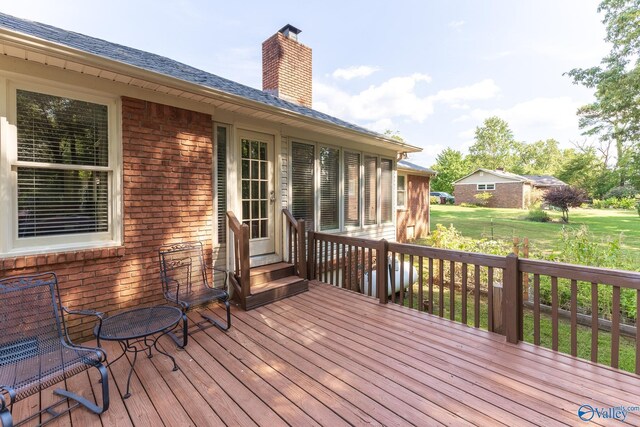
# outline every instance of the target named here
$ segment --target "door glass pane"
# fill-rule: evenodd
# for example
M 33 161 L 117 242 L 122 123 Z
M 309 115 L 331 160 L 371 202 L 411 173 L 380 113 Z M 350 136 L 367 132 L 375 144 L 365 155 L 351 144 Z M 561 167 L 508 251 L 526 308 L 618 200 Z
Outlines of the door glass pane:
M 268 237 L 268 231 L 269 205 L 268 200 L 269 196 L 268 191 L 267 171 L 268 165 L 268 144 L 259 141 L 247 139 L 242 139 L 241 144 L 242 148 L 241 152 L 242 156 L 242 204 L 243 210 L 242 215 L 244 220 L 249 220 L 250 230 L 250 235 L 252 239 Z
M 360 154 L 345 152 L 344 155 L 344 218 L 346 226 L 360 226 L 360 208 Z
M 364 224 L 369 225 L 376 224 L 377 220 L 377 158 L 373 156 L 364 156 Z

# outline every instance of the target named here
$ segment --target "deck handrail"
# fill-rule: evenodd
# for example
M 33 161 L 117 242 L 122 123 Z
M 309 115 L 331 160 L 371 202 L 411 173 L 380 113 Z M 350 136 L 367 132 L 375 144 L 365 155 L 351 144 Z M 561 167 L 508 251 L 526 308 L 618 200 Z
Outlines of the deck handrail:
M 610 316 L 611 345 L 610 366 L 619 368 L 620 338 L 621 328 L 627 335 L 631 329 L 635 336 L 635 372 L 640 375 L 640 327 L 622 325 L 623 315 L 633 319 L 634 311 L 640 314 L 640 272 L 635 272 L 520 258 L 514 253 L 504 256 L 475 253 L 338 235 L 309 232 L 309 278 L 319 280 L 340 287 L 371 295 L 372 275 L 376 275 L 377 295 L 381 303 L 389 301 L 434 314 L 478 328 L 482 327 L 505 336 L 508 342 L 515 343 L 525 340 L 541 346 L 541 317 L 551 324 L 551 342 L 547 345 L 553 350 L 559 350 L 561 337 L 559 319 L 564 317 L 570 325 L 570 355 L 578 356 L 578 322 L 584 324 L 586 319 L 591 319 L 591 361 L 598 362 L 598 353 L 600 324 Z M 524 337 L 525 309 L 531 326 Z M 389 274 L 375 274 L 380 271 L 389 271 Z M 578 306 L 579 289 L 582 304 Z
M 232 211 L 228 211 L 227 216 L 229 220 L 229 228 L 232 232 L 232 236 L 234 259 L 234 270 L 231 276 L 231 282 L 235 289 L 241 293 L 241 301 L 245 301 L 251 292 L 250 276 L 249 243 L 249 225 L 240 223 Z
M 286 240 L 285 244 L 288 248 L 286 261 L 294 265 L 295 271 L 298 276 L 307 279 L 307 265 L 306 252 L 305 227 L 306 227 L 304 219 L 296 220 L 290 211 L 286 208 L 282 210 L 284 219 L 285 220 Z

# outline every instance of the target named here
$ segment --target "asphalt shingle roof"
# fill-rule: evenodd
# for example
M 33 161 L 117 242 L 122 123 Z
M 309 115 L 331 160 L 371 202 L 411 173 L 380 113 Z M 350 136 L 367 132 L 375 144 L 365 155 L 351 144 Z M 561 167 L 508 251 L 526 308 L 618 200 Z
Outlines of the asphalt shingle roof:
M 385 137 L 377 133 L 321 112 L 286 101 L 262 91 L 221 77 L 165 57 L 129 47 L 48 25 L 23 19 L 0 13 L 0 27 L 89 53 L 146 70 L 224 92 L 274 107 L 286 110 L 375 137 Z
M 521 175 L 524 177 L 534 182 L 535 186 L 562 186 L 567 185 L 566 183 L 553 176 L 547 175 Z
M 397 167 L 401 169 L 409 170 L 413 170 L 418 172 L 427 173 L 435 175 L 436 173 L 433 169 L 427 168 L 410 162 L 406 160 L 399 160 L 397 163 Z

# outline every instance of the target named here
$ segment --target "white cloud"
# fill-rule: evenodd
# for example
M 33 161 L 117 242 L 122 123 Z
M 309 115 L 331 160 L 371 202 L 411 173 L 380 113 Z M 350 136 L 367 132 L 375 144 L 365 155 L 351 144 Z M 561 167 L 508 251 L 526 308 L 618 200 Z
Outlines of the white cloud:
M 380 67 L 362 65 L 360 66 L 353 66 L 346 68 L 341 68 L 337 69 L 332 73 L 332 77 L 336 79 L 340 79 L 349 80 L 356 78 L 361 78 L 366 77 L 380 70 Z
M 372 85 L 359 93 L 353 95 L 335 87 L 319 82 L 314 82 L 314 104 L 315 108 L 336 116 L 359 122 L 375 122 L 383 118 L 405 117 L 417 122 L 421 122 L 433 112 L 432 101 L 428 98 L 421 98 L 416 93 L 416 86 L 421 83 L 427 83 L 431 81 L 431 77 L 425 74 L 416 73 L 409 76 L 395 77 L 388 80 L 379 85 Z
M 477 83 L 467 86 L 444 90 L 439 91 L 436 95 L 431 98 L 435 101 L 441 101 L 450 104 L 459 108 L 458 104 L 462 101 L 484 100 L 493 98 L 501 91 L 492 79 L 486 79 Z
M 448 26 L 451 28 L 458 29 L 462 27 L 465 23 L 465 21 L 463 20 L 459 20 L 457 21 L 453 21 L 449 22 Z
M 554 138 L 566 144 L 573 138 L 580 133 L 576 111 L 582 103 L 565 96 L 552 98 L 546 97 L 541 97 L 518 103 L 508 108 L 486 109 L 475 109 L 468 115 L 462 116 L 454 121 L 460 121 L 472 119 L 480 126 L 487 117 L 497 116 L 507 121 L 513 132 L 516 139 L 531 142 L 542 139 Z M 473 136 L 473 128 L 458 134 L 459 138 L 466 139 Z
M 389 121 L 396 118 L 409 122 L 422 122 L 434 112 L 434 104 L 443 103 L 454 109 L 469 109 L 467 102 L 494 98 L 501 91 L 492 79 L 487 79 L 467 86 L 439 91 L 435 95 L 421 96 L 418 93 L 421 85 L 431 82 L 431 78 L 428 74 L 416 73 L 408 76 L 394 77 L 378 85 L 372 85 L 358 93 L 352 94 L 335 86 L 319 81 L 314 81 L 314 108 L 339 117 L 376 128 L 383 125 L 389 128 Z

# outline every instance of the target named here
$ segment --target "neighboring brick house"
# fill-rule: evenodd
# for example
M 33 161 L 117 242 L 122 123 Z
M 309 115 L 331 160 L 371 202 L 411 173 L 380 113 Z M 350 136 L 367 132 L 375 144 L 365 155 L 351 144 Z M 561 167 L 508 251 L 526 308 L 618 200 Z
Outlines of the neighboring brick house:
M 458 206 L 463 203 L 475 204 L 479 201 L 474 197 L 481 193 L 487 192 L 493 195 L 487 202 L 488 207 L 508 208 L 527 209 L 542 192 L 549 188 L 556 186 L 563 186 L 567 184 L 551 176 L 533 175 L 519 175 L 500 170 L 480 169 L 454 182 L 454 190 L 455 202 Z
M 397 164 L 397 186 L 396 190 L 397 198 L 397 204 L 396 225 L 397 233 L 396 240 L 399 242 L 405 242 L 426 237 L 430 232 L 430 178 L 436 175 L 435 171 L 401 159 Z
M 250 228 L 251 266 L 281 262 L 286 254 L 282 208 L 289 209 L 312 230 L 389 240 L 396 238 L 394 185 L 398 155 L 421 150 L 309 108 L 311 101 L 311 50 L 297 41 L 299 30 L 287 25 L 263 44 L 265 90 L 254 89 L 157 55 L 0 13 L 0 98 L 0 197 L 4 202 L 0 219 L 0 276 L 54 270 L 60 279 L 63 302 L 73 308 L 92 308 L 107 312 L 162 300 L 157 255 L 159 245 L 191 240 L 204 241 L 208 261 L 232 267 L 226 213 L 231 211 Z M 74 337 L 91 336 L 91 322 L 72 323 Z M 289 54 L 307 63 L 295 67 L 284 56 Z

